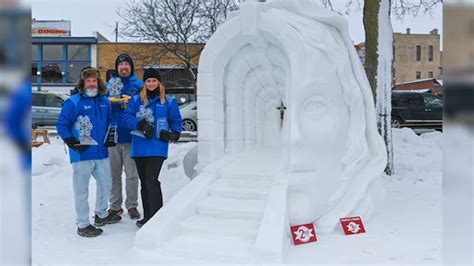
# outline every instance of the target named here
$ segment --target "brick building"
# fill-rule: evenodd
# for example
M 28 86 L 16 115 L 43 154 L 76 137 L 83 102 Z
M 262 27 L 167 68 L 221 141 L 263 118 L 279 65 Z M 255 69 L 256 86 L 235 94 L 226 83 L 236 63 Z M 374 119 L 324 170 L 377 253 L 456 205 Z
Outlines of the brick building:
M 410 29 L 407 29 L 406 33 L 394 33 L 393 36 L 393 75 L 393 83 L 395 84 L 408 82 L 416 80 L 427 79 L 442 79 L 442 66 L 440 46 L 440 36 L 437 29 L 433 29 L 429 34 L 414 34 L 410 32 Z M 355 47 L 362 63 L 365 64 L 365 46 L 363 42 L 354 46 Z
M 408 28 L 406 33 L 394 33 L 394 84 L 423 79 L 442 79 L 441 66 L 440 37 L 437 29 L 433 29 L 429 34 L 412 34 Z
M 182 61 L 178 59 L 176 55 L 166 51 L 163 44 L 151 43 L 123 43 L 99 42 L 97 46 L 97 65 L 103 77 L 105 77 L 108 70 L 114 70 L 115 66 L 115 60 L 118 55 L 122 53 L 127 53 L 131 55 L 134 60 L 135 68 L 135 72 L 140 79 L 142 79 L 144 69 L 151 67 L 158 69 L 161 75 L 168 94 L 175 96 L 182 103 L 195 100 L 195 92 L 194 85 L 191 73 L 184 69 Z M 197 74 L 197 67 L 199 60 L 199 55 L 205 44 L 193 44 L 190 46 L 191 54 L 197 54 L 191 61 L 194 73 Z

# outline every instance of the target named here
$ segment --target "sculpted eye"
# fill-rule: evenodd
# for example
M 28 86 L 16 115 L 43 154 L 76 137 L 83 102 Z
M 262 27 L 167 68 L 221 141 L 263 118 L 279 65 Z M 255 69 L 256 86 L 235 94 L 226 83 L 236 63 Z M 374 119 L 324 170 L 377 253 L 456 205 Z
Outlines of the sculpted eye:
M 327 102 L 323 99 L 319 97 L 317 98 L 312 98 L 305 102 L 303 106 L 303 110 L 305 114 L 310 115 L 317 115 L 325 111 L 328 107 L 328 106 Z

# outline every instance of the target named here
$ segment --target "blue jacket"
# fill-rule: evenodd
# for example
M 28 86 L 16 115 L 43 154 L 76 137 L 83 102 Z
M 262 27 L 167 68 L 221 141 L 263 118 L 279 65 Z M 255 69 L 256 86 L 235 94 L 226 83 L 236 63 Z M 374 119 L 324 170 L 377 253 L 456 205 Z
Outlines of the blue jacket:
M 118 143 L 131 143 L 131 138 L 130 131 L 125 124 L 122 124 L 120 120 L 121 115 L 124 110 L 119 103 L 111 103 L 112 107 L 112 123 L 117 124 L 118 128 Z M 123 95 L 125 94 L 131 96 L 137 95 L 143 85 L 143 81 L 139 80 L 135 74 L 127 78 L 120 78 L 122 82 L 123 86 L 121 94 Z M 110 81 L 106 83 L 106 87 L 109 87 Z M 112 77 L 116 78 L 117 76 Z M 109 96 L 109 93 L 106 94 Z
M 149 97 L 149 103 L 143 107 L 151 109 L 154 119 L 154 123 L 155 133 L 153 138 L 149 140 L 138 136 L 132 135 L 131 153 L 131 157 L 142 157 L 159 156 L 167 158 L 168 156 L 168 142 L 161 141 L 159 138 L 159 132 L 163 129 L 171 131 L 181 132 L 182 124 L 182 118 L 176 101 L 174 98 L 167 96 L 164 104 L 160 104 L 160 97 L 156 97 L 152 101 Z M 135 130 L 140 119 L 137 115 L 143 103 L 139 95 L 135 95 L 129 102 L 128 107 L 123 113 L 122 120 L 131 130 Z M 158 126 L 160 120 L 165 122 L 166 126 Z
M 107 129 L 111 121 L 111 107 L 108 98 L 102 95 L 91 98 L 82 93 L 72 95 L 69 99 L 65 101 L 58 119 L 56 127 L 59 135 L 64 140 L 70 137 L 75 137 L 79 142 L 79 133 L 75 126 L 78 116 L 88 116 L 92 124 L 91 136 L 99 145 L 92 145 L 86 150 L 82 152 L 78 152 L 69 148 L 70 159 L 71 163 L 88 160 L 99 160 L 108 158 L 108 150 L 104 145 Z
M 31 112 L 32 92 L 31 83 L 28 81 L 21 83 L 21 87 L 12 94 L 10 99 L 9 106 L 6 111 L 4 119 L 6 133 L 17 143 L 22 145 L 29 146 L 31 145 Z M 22 168 L 26 170 L 31 170 L 31 153 L 23 150 L 22 157 Z

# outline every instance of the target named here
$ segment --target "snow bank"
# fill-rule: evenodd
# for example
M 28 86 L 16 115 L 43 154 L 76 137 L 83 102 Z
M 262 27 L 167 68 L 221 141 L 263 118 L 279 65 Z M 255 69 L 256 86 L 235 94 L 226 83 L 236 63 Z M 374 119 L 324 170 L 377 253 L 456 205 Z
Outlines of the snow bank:
M 442 163 L 440 160 L 442 153 L 441 145 L 442 139 L 442 133 L 437 131 L 433 132 L 424 133 L 420 135 L 415 134 L 413 130 L 408 128 L 403 128 L 401 129 L 393 129 L 393 145 L 398 147 L 395 161 L 395 176 L 404 176 L 404 178 L 416 179 L 420 179 L 422 181 L 429 181 L 440 182 L 440 181 L 431 176 L 425 176 L 427 172 L 442 172 Z M 425 177 L 421 179 L 416 176 L 421 174 Z
M 290 246 L 285 264 L 309 264 L 358 263 L 365 265 L 374 263 L 381 264 L 441 264 L 441 184 L 442 172 L 441 141 L 443 134 L 438 132 L 426 133 L 418 136 L 407 128 L 393 130 L 394 142 L 395 176 L 383 178 L 387 194 L 381 210 L 375 214 L 376 218 L 366 224 L 366 234 L 345 237 L 340 229 L 331 234 L 322 234 L 317 231 L 319 242 L 298 246 Z M 54 161 L 51 157 L 62 156 L 66 164 L 62 166 L 54 165 L 44 165 L 49 175 L 38 175 L 33 177 L 33 212 L 32 216 L 33 230 L 32 238 L 34 264 L 153 264 L 196 263 L 196 261 L 184 261 L 179 258 L 150 253 L 142 253 L 133 248 L 134 241 L 137 231 L 134 221 L 125 216 L 119 224 L 104 227 L 105 232 L 101 237 L 94 239 L 85 239 L 76 235 L 71 178 L 71 168 L 61 142 L 52 141 L 53 148 L 43 146 L 34 151 L 34 163 L 38 166 L 37 160 L 48 162 Z M 168 193 L 169 198 L 185 184 L 184 177 L 161 176 L 164 194 Z M 170 156 L 181 156 L 191 145 L 172 144 L 170 148 Z M 94 181 L 90 184 L 90 201 L 92 206 L 95 199 Z M 43 153 L 43 149 L 52 151 Z
M 38 147 L 32 149 L 32 176 L 36 176 L 44 174 L 58 167 L 63 167 L 69 164 L 69 157 L 67 149 L 62 140 L 58 136 L 54 136 L 50 138 L 51 144 L 45 143 Z

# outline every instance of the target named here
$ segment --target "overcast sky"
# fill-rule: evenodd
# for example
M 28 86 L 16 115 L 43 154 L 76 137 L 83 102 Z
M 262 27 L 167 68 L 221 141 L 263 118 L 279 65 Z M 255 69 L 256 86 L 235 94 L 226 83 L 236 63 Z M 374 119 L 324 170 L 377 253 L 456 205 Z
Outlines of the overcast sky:
M 125 3 L 131 0 L 32 0 L 23 0 L 23 3 L 31 5 L 32 13 L 32 17 L 38 20 L 71 20 L 72 36 L 92 36 L 93 31 L 98 31 L 111 41 L 115 41 L 114 26 L 116 21 L 120 22 L 120 17 L 115 13 L 118 8 L 125 8 Z M 412 33 L 427 33 L 434 28 L 438 28 L 441 35 L 442 33 L 442 6 L 440 4 L 433 10 L 431 15 L 421 15 L 415 18 L 411 17 L 407 17 L 402 21 L 392 18 L 393 28 L 394 32 L 405 32 L 407 28 L 411 28 Z M 350 15 L 345 16 L 349 23 L 351 37 L 356 44 L 364 41 L 364 32 L 362 20 L 362 10 L 354 10 Z M 337 5 L 343 5 L 347 0 L 332 0 Z M 119 41 L 123 41 L 119 37 Z

